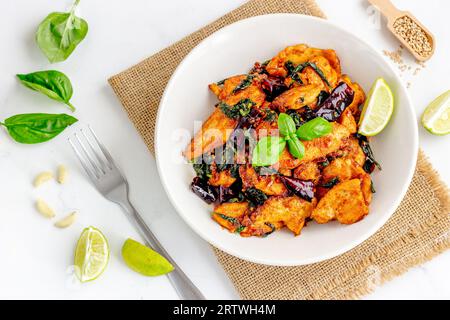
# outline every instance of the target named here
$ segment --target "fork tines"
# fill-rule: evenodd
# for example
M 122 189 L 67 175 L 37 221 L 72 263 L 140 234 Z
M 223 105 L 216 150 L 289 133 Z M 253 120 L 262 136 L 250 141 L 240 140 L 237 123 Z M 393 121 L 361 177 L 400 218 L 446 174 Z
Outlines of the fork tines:
M 87 174 L 93 180 L 99 179 L 108 172 L 115 169 L 115 164 L 110 154 L 105 147 L 101 144 L 92 128 L 88 125 L 88 131 L 82 128 L 74 132 L 68 139 L 69 142 Z

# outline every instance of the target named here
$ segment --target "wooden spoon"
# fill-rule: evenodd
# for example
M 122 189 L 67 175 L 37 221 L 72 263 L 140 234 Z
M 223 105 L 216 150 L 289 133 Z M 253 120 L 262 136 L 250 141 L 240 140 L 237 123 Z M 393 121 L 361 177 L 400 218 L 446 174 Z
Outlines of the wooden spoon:
M 403 11 L 399 10 L 392 4 L 390 0 L 368 0 L 371 4 L 377 7 L 387 19 L 387 27 L 397 38 L 411 53 L 417 60 L 422 61 L 426 61 L 433 55 L 435 47 L 435 40 L 433 34 L 416 18 L 408 11 Z M 426 56 L 421 55 L 416 51 L 412 48 L 411 44 L 406 41 L 402 36 L 398 34 L 394 27 L 394 24 L 396 20 L 403 17 L 407 17 L 419 26 L 425 33 L 431 46 L 431 52 Z

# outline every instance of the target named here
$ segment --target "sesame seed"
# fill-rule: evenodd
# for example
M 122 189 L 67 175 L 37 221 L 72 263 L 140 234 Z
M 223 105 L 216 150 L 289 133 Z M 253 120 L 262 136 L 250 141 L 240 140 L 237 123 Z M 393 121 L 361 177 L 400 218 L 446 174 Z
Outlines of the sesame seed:
M 428 36 L 426 32 L 416 23 L 408 16 L 404 16 L 399 18 L 394 22 L 393 27 L 397 35 L 404 39 L 413 50 L 419 55 L 423 57 L 428 57 L 432 52 L 432 45 Z

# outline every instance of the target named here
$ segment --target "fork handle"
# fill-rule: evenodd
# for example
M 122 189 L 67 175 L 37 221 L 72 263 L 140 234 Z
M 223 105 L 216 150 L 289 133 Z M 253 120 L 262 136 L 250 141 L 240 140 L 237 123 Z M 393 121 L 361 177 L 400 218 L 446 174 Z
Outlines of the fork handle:
M 128 214 L 128 215 L 137 228 L 139 233 L 145 240 L 147 244 L 164 257 L 174 266 L 174 270 L 167 275 L 172 285 L 182 300 L 207 300 L 203 295 L 171 257 L 163 247 L 137 211 L 133 206 L 129 200 L 127 201 L 123 201 L 118 203 Z

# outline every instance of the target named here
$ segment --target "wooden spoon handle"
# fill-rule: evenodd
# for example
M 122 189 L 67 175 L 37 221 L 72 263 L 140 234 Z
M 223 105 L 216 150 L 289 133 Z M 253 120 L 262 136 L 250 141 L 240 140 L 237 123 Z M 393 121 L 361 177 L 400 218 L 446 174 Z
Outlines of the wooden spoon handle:
M 396 18 L 400 13 L 400 11 L 394 6 L 390 0 L 368 0 L 370 3 L 378 8 L 388 20 L 390 20 Z

